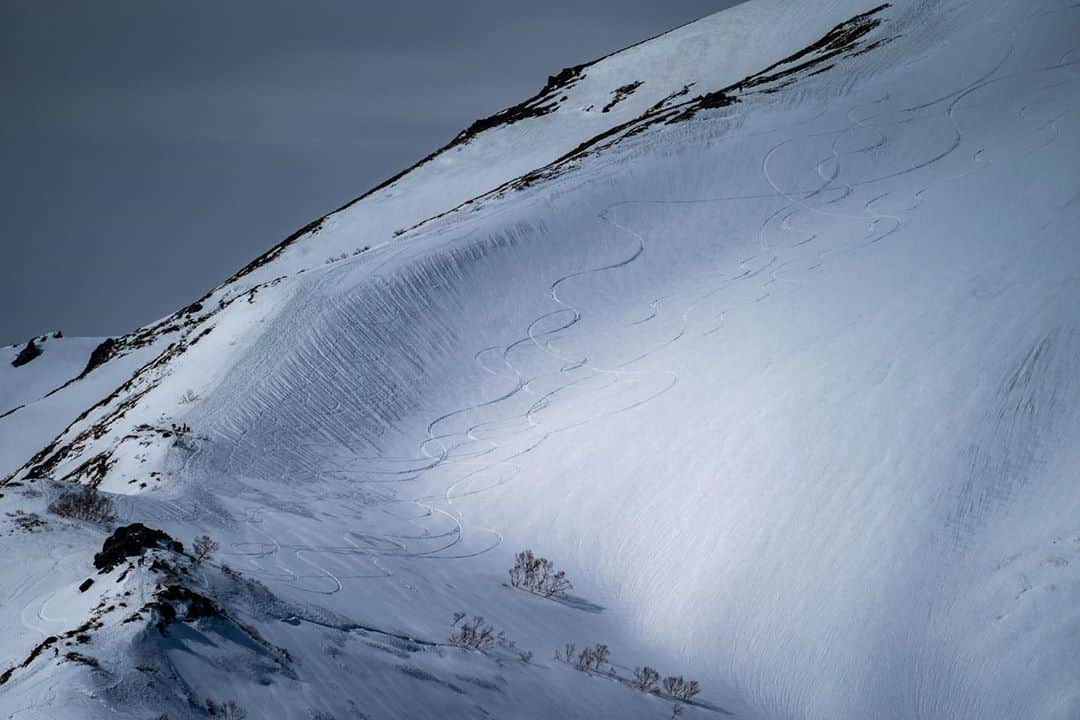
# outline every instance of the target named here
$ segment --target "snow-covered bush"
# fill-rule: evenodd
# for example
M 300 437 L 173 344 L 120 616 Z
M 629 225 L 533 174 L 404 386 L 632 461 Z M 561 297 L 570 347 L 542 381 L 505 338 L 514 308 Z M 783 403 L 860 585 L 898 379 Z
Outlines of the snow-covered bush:
M 100 494 L 93 486 L 82 486 L 77 489 L 64 492 L 48 506 L 48 512 L 61 516 L 101 524 L 106 524 L 113 521 L 116 517 L 112 502 L 107 496 Z
M 563 570 L 556 571 L 552 562 L 545 558 L 536 556 L 531 550 L 525 550 L 515 555 L 515 564 L 509 571 L 511 587 L 520 588 L 548 597 L 563 595 L 573 587 Z

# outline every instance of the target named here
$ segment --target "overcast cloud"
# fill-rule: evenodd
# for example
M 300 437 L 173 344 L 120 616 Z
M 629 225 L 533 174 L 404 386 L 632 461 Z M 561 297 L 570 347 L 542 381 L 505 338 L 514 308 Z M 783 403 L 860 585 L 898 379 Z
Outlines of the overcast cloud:
M 70 335 L 118 335 L 186 304 L 302 224 L 338 206 L 440 146 L 470 122 L 531 95 L 558 69 L 594 58 L 736 3 L 732 0 L 631 0 L 520 2 L 412 2 L 235 0 L 210 2 L 6 0 L 0 9 L 0 49 L 7 103 L 0 119 L 3 211 L 0 215 L 0 343 L 11 343 L 58 327 Z

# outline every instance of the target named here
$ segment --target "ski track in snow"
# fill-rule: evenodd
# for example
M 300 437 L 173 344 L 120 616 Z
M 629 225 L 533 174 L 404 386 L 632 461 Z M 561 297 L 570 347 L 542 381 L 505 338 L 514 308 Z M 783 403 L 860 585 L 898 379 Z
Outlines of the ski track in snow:
M 739 306 L 710 307 L 710 301 L 733 287 L 764 278 L 745 302 L 761 302 L 781 283 L 797 286 L 799 273 L 817 270 L 836 252 L 851 253 L 894 236 L 903 228 L 903 214 L 914 210 L 930 187 L 924 187 L 899 209 L 877 209 L 891 202 L 891 190 L 862 199 L 859 213 L 833 209 L 852 205 L 852 197 L 864 189 L 937 165 L 961 148 L 964 139 L 954 113 L 966 98 L 993 83 L 1008 79 L 999 73 L 1014 51 L 1009 47 L 995 66 L 966 86 L 926 103 L 890 110 L 888 94 L 847 109 L 848 124 L 836 130 L 780 139 L 763 154 L 759 169 L 773 193 L 685 200 L 625 200 L 607 206 L 596 215 L 631 241 L 625 255 L 605 264 L 579 269 L 552 280 L 548 292 L 558 308 L 532 319 L 519 338 L 504 346 L 475 350 L 474 362 L 485 373 L 498 381 L 507 371 L 517 378 L 510 388 L 488 400 L 441 413 L 428 421 L 427 436 L 417 447 L 418 457 L 406 459 L 401 469 L 366 469 L 362 484 L 401 487 L 422 482 L 435 473 L 461 472 L 440 491 L 404 500 L 394 494 L 373 504 L 361 499 L 362 508 L 413 505 L 421 514 L 410 521 L 423 527 L 410 535 L 367 533 L 363 536 L 383 548 L 360 547 L 346 534 L 346 546 L 327 548 L 311 545 L 280 546 L 275 539 L 256 554 L 261 564 L 286 550 L 314 573 L 266 570 L 267 576 L 293 583 L 311 583 L 311 592 L 340 592 L 343 579 L 387 577 L 394 571 L 338 575 L 319 563 L 321 554 L 353 555 L 375 568 L 379 557 L 426 559 L 460 559 L 482 554 L 496 548 L 503 539 L 496 528 L 473 526 L 467 531 L 489 538 L 467 551 L 461 551 L 467 528 L 452 506 L 467 497 L 505 486 L 521 472 L 520 460 L 553 436 L 642 406 L 670 390 L 679 380 L 677 372 L 628 369 L 685 338 L 694 314 L 705 313 L 721 321 L 697 332 L 702 337 L 721 332 L 725 315 Z M 723 279 L 701 290 L 680 309 L 669 295 L 641 300 L 650 314 L 626 322 L 635 326 L 677 316 L 667 337 L 653 346 L 630 352 L 618 363 L 600 365 L 590 360 L 588 352 L 567 353 L 559 348 L 561 337 L 581 323 L 586 311 L 560 296 L 560 290 L 592 275 L 619 272 L 647 254 L 647 242 L 639 232 L 613 218 L 621 208 L 650 204 L 716 204 L 769 199 L 786 200 L 763 220 L 758 233 L 759 253 L 744 256 L 734 272 L 712 269 L 703 274 Z M 922 119 L 943 104 L 943 116 L 954 128 L 953 138 L 939 153 L 890 172 L 867 178 L 842 179 L 844 156 L 885 152 L 891 140 L 887 131 Z M 820 182 L 815 186 L 789 189 L 773 175 L 774 159 L 794 144 L 831 137 L 828 154 L 810 168 Z M 616 387 L 636 390 L 647 379 L 658 383 L 612 409 L 600 409 L 563 426 L 546 427 L 543 420 L 558 405 Z M 815 259 L 799 268 L 796 252 L 821 245 L 814 216 L 865 223 L 865 236 L 858 243 L 817 248 Z M 522 411 L 511 411 L 455 431 L 440 429 L 473 413 L 512 407 L 523 395 L 533 399 Z M 528 374 L 514 360 L 526 345 L 556 362 L 551 371 Z M 253 427 L 240 426 L 224 466 L 233 468 L 236 454 Z M 390 325 L 400 318 L 400 309 L 390 306 L 380 323 Z M 340 402 L 322 411 L 329 427 L 334 415 L 344 412 Z M 1071 51 L 1049 70 L 1072 70 Z M 933 182 L 945 182 L 977 170 L 973 166 L 959 174 L 933 178 Z M 980 149 L 971 157 L 977 163 L 986 162 Z M 487 358 L 498 358 L 502 367 L 492 368 Z M 1036 130 L 1056 127 L 1056 117 Z M 317 459 L 302 461 L 315 472 Z M 521 450 L 511 442 L 527 438 Z M 282 401 L 300 390 L 288 389 Z M 841 150 L 852 139 L 855 146 Z M 388 458 L 368 458 L 383 463 Z
M 839 86 L 822 109 L 740 104 L 672 130 L 745 173 L 737 183 L 660 189 L 628 181 L 583 210 L 579 226 L 534 220 L 540 211 L 524 210 L 503 225 L 497 215 L 455 218 L 406 243 L 309 273 L 295 303 L 194 418 L 193 449 L 171 452 L 177 483 L 165 498 L 125 498 L 121 513 L 152 523 L 207 529 L 228 543 L 219 555 L 278 590 L 352 612 L 370 629 L 400 608 L 403 637 L 420 637 L 411 599 L 468 597 L 484 557 L 505 554 L 518 529 L 485 513 L 509 487 L 541 478 L 532 459 L 582 446 L 700 388 L 707 366 L 684 359 L 719 354 L 745 340 L 739 333 L 805 301 L 802 291 L 876 252 L 883 256 L 918 233 L 924 212 L 960 181 L 976 181 L 1052 151 L 1075 132 L 1075 114 L 1055 105 L 1056 93 L 1080 80 L 1080 46 L 1033 62 L 1024 55 L 1022 30 L 990 19 L 1003 41 L 950 87 L 861 89 L 854 79 Z M 910 679 L 905 700 L 914 717 L 947 717 L 950 677 L 934 636 L 950 629 L 962 601 L 947 594 L 993 523 L 1019 502 L 1044 466 L 1043 446 L 1068 441 L 1080 335 L 1065 326 L 1033 329 L 1030 344 L 1015 348 L 1009 372 L 984 382 L 987 401 L 957 476 L 935 489 L 942 503 L 926 512 L 941 522 L 925 545 L 942 555 L 923 578 L 925 624 L 881 653 Z M 722 673 L 764 717 L 805 716 L 813 676 L 768 661 L 789 647 L 771 647 L 776 618 L 757 627 L 749 619 L 732 631 Z M 1033 542 L 1002 559 L 993 576 L 1012 606 L 977 605 L 971 617 L 1027 618 L 1019 604 L 1057 588 L 1038 569 L 1062 570 L 1080 556 L 1060 532 L 1052 549 Z M 47 571 L 10 589 L 4 603 L 20 605 L 20 624 L 41 637 L 73 624 L 44 580 L 69 560 L 55 554 Z M 869 393 L 892 377 L 894 360 L 884 359 L 847 391 Z M 812 612 L 812 605 L 785 605 L 768 592 L 758 600 L 778 612 Z M 514 297 L 478 296 L 503 275 L 508 275 Z M 615 148 L 613 162 L 629 164 L 646 137 Z M 836 630 L 818 638 L 823 660 L 844 637 Z M 1033 11 L 1028 22 L 1044 22 L 1079 5 Z M 626 488 L 613 488 L 603 498 L 624 513 Z M 602 618 L 646 622 L 622 606 Z M 1024 98 L 1006 111 L 993 111 L 1020 91 Z M 552 216 L 572 203 L 546 198 Z M 748 121 L 757 113 L 778 124 L 763 128 Z M 580 181 L 570 175 L 550 181 L 554 189 Z M 374 606 L 347 600 L 360 588 Z M 681 233 L 681 221 L 710 231 Z M 600 614 L 599 606 L 580 606 L 579 614 Z M 749 358 L 767 368 L 772 358 Z

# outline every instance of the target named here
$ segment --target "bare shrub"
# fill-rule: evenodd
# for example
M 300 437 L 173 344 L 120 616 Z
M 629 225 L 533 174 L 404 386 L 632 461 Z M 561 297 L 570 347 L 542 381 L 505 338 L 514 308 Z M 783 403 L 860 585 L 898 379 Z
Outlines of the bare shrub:
M 193 540 L 192 556 L 196 563 L 200 563 L 211 558 L 220 547 L 218 543 L 207 535 L 201 535 Z
M 604 664 L 605 664 L 610 653 L 607 645 L 598 643 L 593 646 L 583 648 L 576 658 L 575 665 L 578 670 L 589 672 L 601 672 Z
M 593 652 L 592 648 L 587 647 L 582 649 L 576 661 L 576 666 L 578 670 L 587 671 L 591 669 L 594 661 Z
M 509 571 L 511 587 L 520 588 L 548 597 L 563 595 L 573 587 L 563 570 L 556 571 L 552 562 L 545 558 L 537 556 L 530 550 L 525 550 L 515 555 L 515 564 Z
M 247 712 L 237 702 L 230 700 L 223 702 L 217 702 L 208 698 L 206 701 L 207 714 L 212 717 L 219 717 L 225 720 L 242 720 L 247 717 Z
M 631 679 L 621 678 L 608 661 L 610 653 L 608 646 L 601 643 L 585 647 L 578 653 L 575 643 L 566 643 L 563 649 L 555 651 L 555 660 L 568 662 L 581 672 L 604 674 L 630 684 L 641 692 L 660 695 L 662 690 L 658 684 L 661 676 L 659 672 L 650 666 L 637 667 L 634 671 Z M 680 703 L 688 702 L 701 691 L 697 681 L 686 679 L 682 676 L 667 676 L 662 681 L 663 695 L 674 702 L 672 718 L 678 717 L 684 709 Z M 609 666 L 605 673 L 604 665 Z
M 593 647 L 594 669 L 598 671 L 602 671 L 602 666 L 605 664 L 610 653 L 609 649 L 607 645 L 598 643 Z
M 547 597 L 556 596 L 562 596 L 573 587 L 567 578 L 565 572 L 560 570 L 551 575 L 547 580 L 546 585 L 542 586 L 541 593 Z
M 247 712 L 239 704 L 231 700 L 224 703 L 222 715 L 227 720 L 242 720 L 247 717 Z
M 67 652 L 65 656 L 67 660 L 95 668 L 100 667 L 100 663 L 96 658 L 72 651 L 71 652 Z
M 6 513 L 6 516 L 12 519 L 13 526 L 18 530 L 25 532 L 33 532 L 37 529 L 47 525 L 45 520 L 35 513 L 27 513 L 21 510 Z
M 466 612 L 455 612 L 453 616 L 452 629 L 449 642 L 459 647 L 480 650 L 489 650 L 498 638 L 493 627 L 485 621 L 482 616 L 477 615 L 470 621 L 466 619 Z
M 657 684 L 660 678 L 659 673 L 654 669 L 648 666 L 635 669 L 632 683 L 634 687 L 643 692 L 650 693 L 655 693 L 659 690 Z
M 76 489 L 64 492 L 48 506 L 48 511 L 59 516 L 101 524 L 111 523 L 116 517 L 112 502 L 107 496 L 100 494 L 93 486 L 83 486 Z
M 664 678 L 663 685 L 666 694 L 671 697 L 680 700 L 689 700 L 700 692 L 698 681 L 686 680 L 681 676 L 669 676 Z

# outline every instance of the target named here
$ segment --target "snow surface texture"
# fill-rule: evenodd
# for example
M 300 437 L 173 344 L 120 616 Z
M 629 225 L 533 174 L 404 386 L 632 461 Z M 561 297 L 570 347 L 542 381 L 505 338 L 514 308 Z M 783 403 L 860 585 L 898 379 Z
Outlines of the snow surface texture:
M 92 350 L 102 340 L 93 338 L 67 338 L 44 335 L 33 339 L 34 346 L 41 353 L 23 365 L 15 366 L 15 362 L 25 348 L 26 343 L 5 347 L 0 355 L 0 414 L 10 413 L 18 407 L 33 403 L 81 372 Z
M 1074 718 L 1080 715 L 1080 493 L 1080 245 L 1080 7 L 1070 1 L 807 3 L 752 1 L 571 72 L 512 123 L 482 125 L 385 187 L 314 224 L 188 308 L 123 340 L 116 359 L 52 397 L 73 397 L 82 383 L 136 361 L 143 368 L 96 407 L 55 411 L 56 443 L 26 447 L 4 489 L 5 512 L 35 512 L 56 489 L 42 479 L 92 482 L 116 496 L 122 522 L 144 522 L 184 541 L 208 532 L 239 577 L 205 564 L 187 582 L 228 610 L 227 616 L 169 625 L 120 621 L 163 582 L 146 565 L 97 577 L 90 562 L 105 533 L 49 516 L 47 527 L 6 535 L 0 625 L 10 676 L 0 688 L 0 710 L 10 717 L 205 717 L 204 698 L 235 699 L 254 717 L 669 717 L 672 703 L 551 659 L 563 642 L 610 644 L 620 677 L 641 664 L 699 679 L 704 691 L 685 716 L 767 718 Z M 504 586 L 513 554 L 527 546 L 556 561 L 576 583 L 571 597 L 554 602 Z M 482 614 L 535 658 L 524 664 L 505 646 L 483 655 L 444 647 L 453 611 Z M 99 668 L 48 650 L 21 665 L 47 636 L 76 644 Z M 866 32 L 791 59 L 840 24 Z M 0 419 L 0 436 L 8 446 L 29 406 Z M 91 616 L 100 624 L 86 642 L 61 637 Z M 765 82 L 742 82 L 780 61 Z M 679 104 L 713 93 L 685 115 Z

